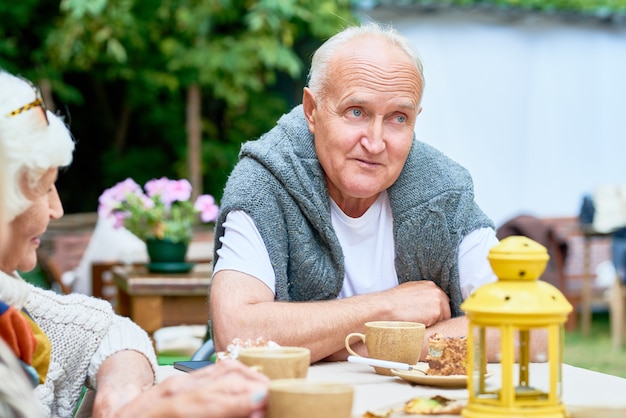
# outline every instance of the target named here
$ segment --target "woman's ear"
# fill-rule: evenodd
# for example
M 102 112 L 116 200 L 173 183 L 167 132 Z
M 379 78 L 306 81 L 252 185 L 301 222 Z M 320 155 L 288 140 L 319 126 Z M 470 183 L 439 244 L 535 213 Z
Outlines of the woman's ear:
M 20 189 L 22 193 L 27 199 L 31 201 L 36 199 L 37 195 L 36 190 L 35 191 L 29 176 L 26 168 L 22 168 L 18 174 L 19 178 L 19 183 Z
M 39 179 L 35 182 L 29 174 L 28 169 L 25 168 L 20 171 L 19 178 L 19 183 L 23 194 L 27 199 L 32 201 L 47 193 L 49 189 L 56 181 L 58 173 L 58 170 L 56 167 L 50 168 L 44 171 L 40 175 L 34 174 Z
M 316 102 L 314 93 L 306 86 L 303 91 L 303 99 L 302 99 L 305 118 L 306 118 L 309 130 L 313 135 L 315 132 L 314 125 L 315 127 Z

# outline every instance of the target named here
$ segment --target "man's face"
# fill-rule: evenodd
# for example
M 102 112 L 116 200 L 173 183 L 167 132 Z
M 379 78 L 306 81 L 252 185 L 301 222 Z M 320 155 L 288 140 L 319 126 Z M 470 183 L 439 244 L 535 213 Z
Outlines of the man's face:
M 419 105 L 422 89 L 422 80 L 411 60 L 404 52 L 380 39 L 370 37 L 349 42 L 338 50 L 330 65 L 330 85 L 325 92 L 323 100 L 317 100 L 309 89 L 305 89 L 303 102 L 310 131 L 314 134 L 316 152 L 325 173 L 330 196 L 347 215 L 355 217 L 360 216 L 376 199 L 379 193 L 393 184 L 399 176 L 408 155 L 412 142 L 415 120 L 421 109 Z

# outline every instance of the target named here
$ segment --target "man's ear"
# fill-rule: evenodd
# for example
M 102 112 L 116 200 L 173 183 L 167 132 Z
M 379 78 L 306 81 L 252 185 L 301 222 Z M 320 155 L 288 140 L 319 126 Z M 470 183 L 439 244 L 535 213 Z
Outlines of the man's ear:
M 310 132 L 314 135 L 315 131 L 314 127 L 315 125 L 316 103 L 315 96 L 313 92 L 306 86 L 303 91 L 303 99 L 302 99 L 304 114 L 307 121 L 308 127 Z

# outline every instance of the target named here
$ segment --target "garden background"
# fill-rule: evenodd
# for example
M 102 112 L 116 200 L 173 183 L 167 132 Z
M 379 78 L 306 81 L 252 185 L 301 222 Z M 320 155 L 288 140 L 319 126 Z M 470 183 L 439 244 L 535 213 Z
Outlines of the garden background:
M 622 99 L 626 94 L 624 76 L 614 83 L 612 74 L 624 74 L 626 54 L 613 54 L 614 61 L 599 62 L 597 57 L 609 44 L 622 52 L 626 46 L 626 0 L 244 0 L 23 0 L 19 2 L 0 0 L 0 67 L 39 83 L 48 105 L 66 117 L 77 143 L 74 163 L 60 174 L 58 186 L 67 213 L 94 212 L 100 192 L 128 176 L 142 183 L 154 177 L 189 177 L 197 193 L 211 193 L 219 200 L 227 175 L 236 161 L 240 144 L 269 130 L 280 115 L 299 102 L 312 52 L 323 40 L 344 26 L 369 18 L 394 23 L 405 35 L 422 37 L 428 28 L 455 21 L 456 29 L 439 38 L 437 45 L 418 45 L 427 63 L 426 111 L 420 117 L 419 138 L 428 140 L 467 166 L 475 177 L 479 202 L 498 224 L 516 212 L 535 209 L 538 215 L 575 215 L 581 194 L 599 181 L 626 183 L 623 163 L 626 143 Z M 550 104 L 570 112 L 571 128 L 556 122 L 548 111 L 538 125 L 527 125 L 525 117 L 545 101 L 541 95 L 508 113 L 505 120 L 497 112 L 507 108 L 503 102 L 525 92 L 525 72 L 513 73 L 506 64 L 512 61 L 506 37 L 516 29 L 541 28 L 528 35 L 538 43 L 525 45 L 527 51 L 540 51 L 546 59 L 558 58 L 560 40 L 580 36 L 579 60 L 559 66 L 543 65 L 551 76 L 540 86 L 549 93 L 552 86 L 570 83 L 569 95 Z M 569 334 L 566 362 L 626 376 L 626 354 L 611 350 L 603 337 L 605 318 L 601 312 L 592 339 Z M 451 74 L 476 58 L 479 46 L 494 58 L 494 65 L 468 67 L 467 79 L 438 79 L 441 68 Z M 502 147 L 513 135 L 495 130 L 489 119 L 509 124 L 518 136 L 520 126 L 530 126 L 518 148 L 506 150 Z M 474 42 L 452 60 L 444 54 L 449 44 L 470 39 Z M 561 29 L 552 48 L 539 39 L 549 30 Z M 472 24 L 478 19 L 500 35 L 488 38 Z M 485 97 L 485 86 L 501 85 L 499 96 Z M 571 139 L 582 130 L 590 128 L 583 143 Z M 570 175 L 582 170 L 584 182 L 570 181 Z M 400 11 L 404 19 L 389 18 L 388 10 Z M 540 134 L 548 130 L 556 142 L 546 142 Z M 565 161 L 568 172 L 559 171 L 556 164 Z M 599 98 L 611 97 L 610 106 Z M 504 186 L 519 193 L 504 193 Z M 485 156 L 473 158 L 478 149 Z

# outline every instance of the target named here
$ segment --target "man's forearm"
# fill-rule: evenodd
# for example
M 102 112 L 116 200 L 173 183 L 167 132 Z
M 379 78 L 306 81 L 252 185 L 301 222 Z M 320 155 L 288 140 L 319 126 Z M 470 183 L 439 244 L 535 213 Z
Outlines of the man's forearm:
M 214 277 L 210 298 L 211 312 L 216 349 L 223 350 L 235 338 L 255 340 L 259 336 L 282 345 L 295 345 L 310 348 L 312 361 L 322 360 L 344 349 L 344 339 L 350 332 L 363 332 L 365 322 L 376 320 L 396 320 L 422 322 L 428 326 L 449 317 L 449 303 L 444 293 L 431 282 L 424 281 L 401 285 L 387 291 L 336 300 L 308 302 L 274 302 L 274 295 L 265 285 L 253 277 L 233 271 L 221 271 Z
M 303 346 L 311 349 L 311 361 L 314 362 L 325 358 L 343 349 L 345 336 L 352 332 L 363 332 L 363 325 L 366 321 L 381 319 L 391 319 L 391 315 L 384 317 L 380 315 L 378 309 L 368 309 L 367 304 L 348 299 L 320 302 L 293 303 L 283 302 L 264 302 L 248 306 L 240 310 L 238 317 L 230 319 L 227 324 L 220 325 L 219 316 L 213 318 L 215 342 L 217 350 L 224 350 L 227 344 L 235 338 L 254 340 L 259 337 L 276 342 L 281 345 Z

